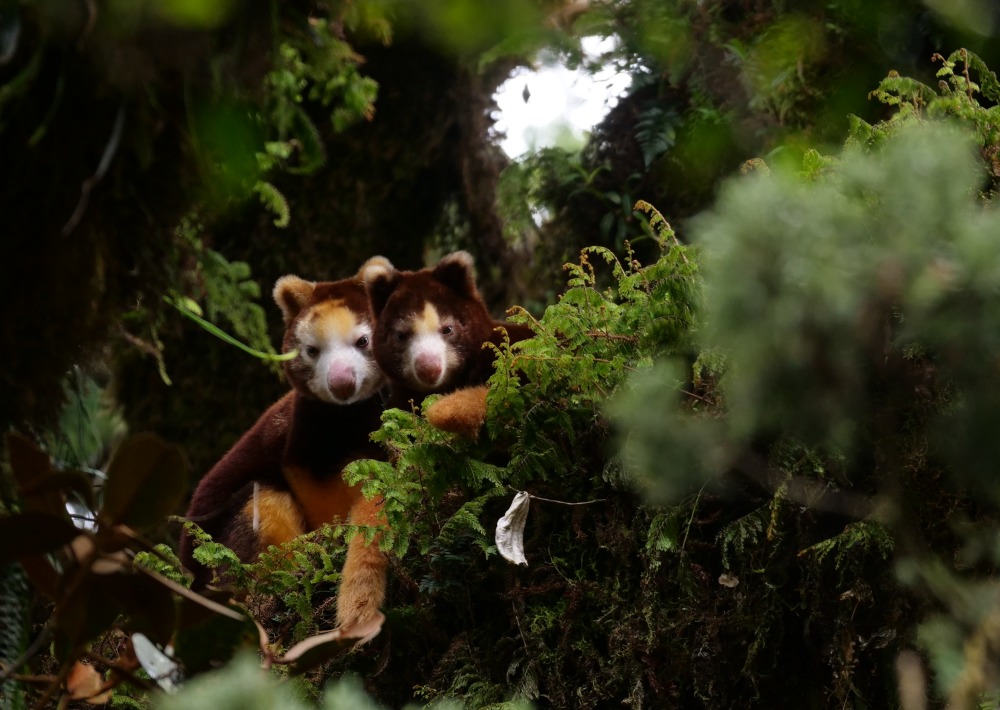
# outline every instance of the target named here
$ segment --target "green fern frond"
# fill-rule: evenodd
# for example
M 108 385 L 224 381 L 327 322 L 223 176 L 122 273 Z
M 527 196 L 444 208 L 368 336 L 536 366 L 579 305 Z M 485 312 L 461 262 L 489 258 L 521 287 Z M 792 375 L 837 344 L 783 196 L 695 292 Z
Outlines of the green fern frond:
M 153 551 L 141 551 L 135 554 L 134 562 L 137 567 L 143 567 L 184 586 L 189 586 L 191 580 L 181 571 L 182 566 L 178 557 L 168 545 L 162 543 L 156 545 Z
M 276 215 L 273 223 L 276 227 L 283 228 L 287 227 L 290 221 L 290 209 L 286 198 L 273 184 L 263 181 L 258 181 L 254 186 L 253 190 L 257 193 L 263 206 Z
M 771 507 L 770 503 L 755 510 L 725 526 L 715 537 L 720 551 L 723 567 L 728 570 L 732 568 L 733 557 L 740 558 L 747 556 L 749 548 L 760 546 L 765 538 L 765 532 L 771 520 Z
M 466 502 L 448 519 L 442 527 L 435 543 L 446 548 L 454 545 L 458 535 L 464 535 L 471 532 L 475 534 L 475 541 L 487 558 L 496 552 L 495 546 L 491 543 L 492 535 L 482 524 L 481 519 L 485 505 L 490 501 L 506 493 L 503 489 L 495 489 Z
M 676 242 L 676 235 L 673 229 L 660 212 L 651 204 L 644 200 L 638 200 L 633 208 L 649 216 L 649 224 L 661 248 L 665 248 L 670 243 Z
M 873 554 L 884 560 L 892 554 L 895 544 L 889 530 L 875 520 L 862 520 L 847 525 L 841 533 L 803 549 L 798 553 L 800 557 L 808 555 L 813 556 L 819 564 L 832 554 L 836 569 L 841 569 L 848 563 L 866 555 Z
M 195 215 L 189 215 L 181 223 L 176 232 L 178 238 L 198 264 L 202 292 L 189 295 L 196 300 L 203 297 L 206 313 L 204 318 L 193 309 L 183 307 L 187 300 L 179 300 L 190 294 L 172 294 L 168 301 L 184 315 L 219 337 L 257 356 L 269 360 L 276 371 L 280 367 L 277 363 L 281 358 L 270 343 L 266 313 L 257 301 L 260 297 L 260 286 L 251 278 L 250 267 L 244 262 L 228 260 L 219 253 L 206 247 L 199 236 L 202 229 Z M 230 323 L 237 337 L 233 338 L 213 324 L 223 319 Z
M 675 506 L 666 511 L 656 513 L 650 522 L 646 532 L 645 552 L 651 559 L 650 567 L 654 570 L 660 567 L 660 553 L 667 552 L 674 552 L 680 549 L 683 532 L 683 523 L 687 517 L 686 512 L 681 506 Z

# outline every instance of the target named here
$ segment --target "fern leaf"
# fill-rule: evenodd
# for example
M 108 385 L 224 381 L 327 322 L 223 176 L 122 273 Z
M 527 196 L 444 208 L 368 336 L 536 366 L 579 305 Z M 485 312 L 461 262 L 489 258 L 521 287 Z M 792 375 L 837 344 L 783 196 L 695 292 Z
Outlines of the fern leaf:
M 263 181 L 258 181 L 254 186 L 253 190 L 257 193 L 263 206 L 276 215 L 273 223 L 276 227 L 283 228 L 287 227 L 290 221 L 290 209 L 287 201 L 283 194 L 271 183 Z
M 765 537 L 765 531 L 770 521 L 771 514 L 770 505 L 765 505 L 727 525 L 718 534 L 716 539 L 720 550 L 724 569 L 732 569 L 732 556 L 743 557 L 748 554 L 748 548 L 759 545 Z

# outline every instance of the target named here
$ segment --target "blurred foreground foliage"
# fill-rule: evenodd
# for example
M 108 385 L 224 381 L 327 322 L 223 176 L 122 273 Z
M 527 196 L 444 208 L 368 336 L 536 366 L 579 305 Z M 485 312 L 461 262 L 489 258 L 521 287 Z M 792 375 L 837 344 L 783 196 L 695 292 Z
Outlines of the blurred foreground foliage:
M 872 703 L 869 673 L 889 682 L 891 671 L 870 669 L 901 648 L 918 648 L 929 657 L 937 691 L 954 707 L 975 707 L 998 688 L 991 646 L 997 589 L 989 580 L 997 557 L 985 540 L 995 539 L 997 451 L 988 432 L 997 420 L 997 299 L 1000 226 L 993 207 L 998 126 L 996 77 L 964 49 L 941 61 L 937 89 L 891 74 L 873 95 L 899 109 L 889 121 L 872 126 L 855 117 L 846 150 L 837 158 L 808 153 L 798 171 L 756 165 L 751 174 L 725 185 L 715 206 L 691 224 L 691 237 L 704 253 L 705 319 L 697 343 L 719 363 L 711 382 L 721 408 L 714 414 L 686 412 L 677 384 L 699 379 L 682 360 L 667 360 L 637 377 L 634 388 L 614 402 L 627 461 L 634 466 L 654 498 L 673 502 L 701 484 L 709 491 L 730 474 L 772 494 L 743 517 L 724 524 L 716 538 L 726 579 L 781 589 L 792 579 L 803 593 L 800 605 L 805 633 L 823 628 L 826 660 L 837 672 L 827 687 L 846 704 Z M 788 617 L 768 605 L 757 609 L 758 637 L 751 656 L 787 632 Z M 922 684 L 918 670 L 897 679 L 904 689 Z

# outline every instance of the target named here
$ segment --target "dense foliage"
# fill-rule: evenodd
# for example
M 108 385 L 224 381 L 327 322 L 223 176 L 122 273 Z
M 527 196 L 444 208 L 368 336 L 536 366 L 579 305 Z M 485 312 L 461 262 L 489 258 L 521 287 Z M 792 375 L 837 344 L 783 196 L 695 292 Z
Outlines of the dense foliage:
M 25 0 L 0 4 L 0 200 L 9 228 L 0 242 L 5 359 L 0 398 L 6 457 L 0 490 L 0 698 L 10 707 L 109 701 L 113 707 L 352 707 L 452 702 L 462 706 L 640 707 L 901 707 L 989 705 L 996 695 L 996 494 L 997 232 L 993 201 L 1000 172 L 1000 85 L 989 69 L 997 10 L 975 3 L 758 2 L 488 3 L 454 0 L 426 9 L 395 2 L 245 3 L 162 0 L 131 4 Z M 357 462 L 345 474 L 387 502 L 390 591 L 382 633 L 360 649 L 328 635 L 346 538 L 365 529 L 330 526 L 241 567 L 227 549 L 205 538 L 197 554 L 208 564 L 228 564 L 241 592 L 238 601 L 192 594 L 172 549 L 178 525 L 164 526 L 196 478 L 282 389 L 270 366 L 277 319 L 260 298 L 284 272 L 335 279 L 378 251 L 406 268 L 458 246 L 477 254 L 484 293 L 537 333 L 533 339 L 498 348 L 486 429 L 476 442 L 432 429 L 418 412 L 387 410 L 377 437 L 389 460 Z M 515 63 L 553 56 L 577 64 L 616 62 L 634 84 L 584 146 L 544 149 L 510 165 L 490 141 L 490 93 Z M 499 557 L 492 530 L 518 490 L 530 493 L 523 568 Z M 588 34 L 618 38 L 604 57 L 585 57 L 578 39 Z M 136 658 L 172 645 L 156 683 Z

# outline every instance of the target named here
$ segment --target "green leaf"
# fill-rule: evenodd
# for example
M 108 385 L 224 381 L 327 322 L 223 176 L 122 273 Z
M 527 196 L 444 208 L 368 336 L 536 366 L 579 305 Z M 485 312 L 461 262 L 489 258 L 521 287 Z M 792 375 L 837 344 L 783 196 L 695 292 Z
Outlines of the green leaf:
M 169 297 L 164 296 L 165 301 L 176 308 L 179 312 L 200 325 L 204 329 L 222 340 L 237 347 L 245 352 L 263 360 L 274 361 L 285 361 L 297 357 L 299 351 L 295 350 L 282 354 L 275 354 L 263 352 L 247 346 L 216 326 L 185 307 L 177 301 Z
M 107 470 L 108 480 L 105 486 L 104 505 L 99 515 L 101 525 L 112 526 L 122 524 L 141 530 L 147 529 L 162 522 L 175 508 L 182 498 L 187 477 L 187 466 L 180 448 L 168 444 L 154 434 L 144 433 L 129 437 L 116 452 Z

